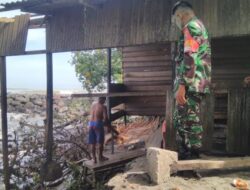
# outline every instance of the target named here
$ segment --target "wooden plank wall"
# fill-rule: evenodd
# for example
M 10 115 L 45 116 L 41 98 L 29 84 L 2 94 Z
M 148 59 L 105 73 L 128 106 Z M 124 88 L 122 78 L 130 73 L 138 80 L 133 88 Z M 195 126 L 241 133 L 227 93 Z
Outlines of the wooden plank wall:
M 200 112 L 201 110 L 201 121 L 203 128 L 202 149 L 205 151 L 209 151 L 212 149 L 213 141 L 211 140 L 214 132 L 214 108 L 215 104 L 214 99 L 214 94 L 213 92 L 209 95 L 208 95 L 202 100 L 201 105 Z
M 123 66 L 123 80 L 126 87 L 126 91 L 131 92 L 145 92 L 145 97 L 127 97 L 125 100 L 125 108 L 126 112 L 130 115 L 165 115 L 166 105 L 166 96 L 146 96 L 146 93 L 150 91 L 159 92 L 166 92 L 167 88 L 172 85 L 172 71 L 173 67 L 170 54 L 171 52 L 171 48 L 170 44 L 164 44 L 160 45 L 152 45 L 132 47 L 122 48 Z
M 85 9 L 82 7 L 57 10 L 50 19 L 47 37 L 48 50 L 54 52 L 104 48 L 109 47 L 119 47 L 139 45 L 154 43 L 173 41 L 177 40 L 177 35 L 176 28 L 171 27 L 171 7 L 177 0 L 109 0 L 100 8 L 96 10 L 89 8 Z M 202 19 L 207 27 L 211 37 L 233 36 L 250 35 L 250 0 L 189 0 L 193 5 L 198 17 Z
M 228 109 L 229 109 L 228 115 L 227 146 L 227 151 L 231 153 L 235 153 L 244 154 L 250 155 L 250 147 L 249 149 L 250 141 L 250 89 L 244 89 L 240 88 L 242 89 L 231 89 L 229 92 L 229 105 Z
M 213 86 L 215 90 L 219 89 L 220 90 L 232 88 L 243 87 L 243 81 L 245 77 L 250 75 L 250 37 L 236 37 L 234 38 L 229 38 L 213 39 L 211 45 L 212 43 L 212 76 Z
M 243 86 L 243 82 L 245 77 L 250 75 L 250 58 L 249 54 L 250 48 L 250 37 L 242 37 L 212 39 L 212 79 L 214 94 L 213 98 L 214 106 L 214 122 L 210 131 L 212 131 L 212 137 L 209 131 L 210 137 L 213 141 L 212 148 L 217 151 L 240 153 L 246 153 L 244 145 L 241 140 L 244 139 L 250 139 L 249 133 L 241 133 L 240 131 L 247 130 L 248 121 L 243 116 L 245 108 L 243 103 L 249 94 L 240 94 L 239 92 L 244 93 Z M 237 151 L 236 150 L 238 145 L 244 146 Z M 213 104 L 207 102 L 210 108 Z M 241 138 L 238 138 L 237 134 L 241 134 Z M 238 133 L 234 132 L 239 129 Z M 236 92 L 233 90 L 236 89 Z
M 27 37 L 28 31 L 29 19 L 29 15 L 20 15 L 22 16 L 17 16 L 14 18 L 16 22 L 10 23 L 0 23 L 0 56 L 17 55 L 24 54 L 25 50 Z

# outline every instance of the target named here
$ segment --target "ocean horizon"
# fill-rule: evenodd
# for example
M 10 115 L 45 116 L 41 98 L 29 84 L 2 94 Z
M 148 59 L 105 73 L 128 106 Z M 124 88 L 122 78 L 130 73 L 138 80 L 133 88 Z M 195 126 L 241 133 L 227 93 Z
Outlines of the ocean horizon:
M 37 89 L 21 88 L 8 88 L 7 91 L 7 93 L 15 94 L 15 93 L 19 94 L 25 93 L 32 94 L 30 93 L 39 94 L 44 94 L 46 93 L 46 89 Z M 76 89 L 53 89 L 54 93 L 64 94 L 81 93 L 87 93 L 87 91 L 82 89 L 78 89 L 80 88 Z

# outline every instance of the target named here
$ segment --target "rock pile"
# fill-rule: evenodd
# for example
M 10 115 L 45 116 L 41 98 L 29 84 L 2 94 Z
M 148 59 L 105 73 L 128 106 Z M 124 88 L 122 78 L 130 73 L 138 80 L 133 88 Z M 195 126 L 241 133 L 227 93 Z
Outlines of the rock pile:
M 8 106 L 8 112 L 11 113 L 19 113 L 34 114 L 38 114 L 42 116 L 46 116 L 46 96 L 42 94 L 8 94 L 8 100 L 7 98 Z M 70 95 L 61 95 L 59 94 L 54 96 L 53 102 L 54 116 L 62 117 L 66 117 L 70 119 L 72 119 L 78 116 L 82 115 L 86 115 L 88 112 L 89 107 L 90 103 L 91 103 L 89 99 L 72 99 Z

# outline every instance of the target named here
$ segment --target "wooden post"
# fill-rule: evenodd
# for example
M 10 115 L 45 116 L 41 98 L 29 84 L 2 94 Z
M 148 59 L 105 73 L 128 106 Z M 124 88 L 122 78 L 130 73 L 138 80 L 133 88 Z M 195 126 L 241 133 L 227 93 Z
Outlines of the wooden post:
M 167 127 L 166 132 L 166 143 L 165 147 L 168 149 L 172 150 L 176 150 L 176 132 L 174 128 L 173 122 L 174 104 L 174 96 L 173 91 L 175 76 L 176 75 L 175 70 L 176 69 L 175 65 L 175 61 L 174 61 L 176 54 L 177 43 L 176 42 L 172 42 L 170 45 L 171 47 L 172 73 L 172 85 L 167 89 L 166 96 L 166 123 Z
M 107 89 L 109 95 L 110 92 L 111 83 L 112 67 L 112 55 L 111 48 L 108 48 L 107 50 L 108 66 L 108 72 L 107 85 Z M 107 103 L 108 117 L 110 121 L 110 122 L 111 125 L 111 120 L 110 120 L 111 116 L 111 102 L 110 104 L 111 99 L 109 96 L 107 99 Z M 114 154 L 114 134 L 112 130 L 111 129 L 112 141 L 112 154 Z
M 52 53 L 48 53 L 46 54 L 47 64 L 47 87 L 46 106 L 46 114 L 47 118 L 46 127 L 46 137 L 45 141 L 46 151 L 46 161 L 48 162 L 52 161 L 53 143 L 53 72 Z
M 202 123 L 203 128 L 202 149 L 203 151 L 210 152 L 212 149 L 213 140 L 210 139 L 213 139 L 214 123 L 214 110 L 215 96 L 213 91 L 211 89 L 211 93 L 208 95 L 204 96 L 201 102 L 200 107 L 200 119 Z
M 126 127 L 127 125 L 127 117 L 125 113 L 124 118 L 124 123 Z
M 176 132 L 174 128 L 173 121 L 174 103 L 174 99 L 173 95 L 172 88 L 168 88 L 166 94 L 166 123 L 167 127 L 166 130 L 166 143 L 165 147 L 169 150 L 176 150 Z
M 3 157 L 4 175 L 4 179 L 5 189 L 8 190 L 10 189 L 10 173 L 9 168 L 8 149 L 8 134 L 7 115 L 7 94 L 6 75 L 6 57 L 0 57 L 0 62 L 1 70 L 0 68 L 1 82 L 1 116 L 2 122 L 1 120 L 2 128 L 2 139 Z

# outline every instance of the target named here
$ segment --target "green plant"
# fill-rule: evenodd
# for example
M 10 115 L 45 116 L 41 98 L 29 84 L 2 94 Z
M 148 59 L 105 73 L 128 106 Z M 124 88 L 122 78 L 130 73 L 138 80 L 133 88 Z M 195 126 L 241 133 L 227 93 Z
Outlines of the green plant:
M 75 66 L 76 76 L 77 74 L 78 79 L 82 84 L 84 89 L 85 89 L 90 93 L 94 91 L 99 91 L 97 92 L 104 90 L 106 87 L 105 83 L 107 82 L 108 71 L 107 56 L 107 52 L 104 48 L 100 50 L 94 50 L 90 51 L 78 52 L 73 53 L 73 58 L 72 56 L 71 64 Z M 112 82 L 117 83 L 121 83 L 122 81 L 122 65 L 121 52 L 117 49 L 113 49 L 112 52 Z

